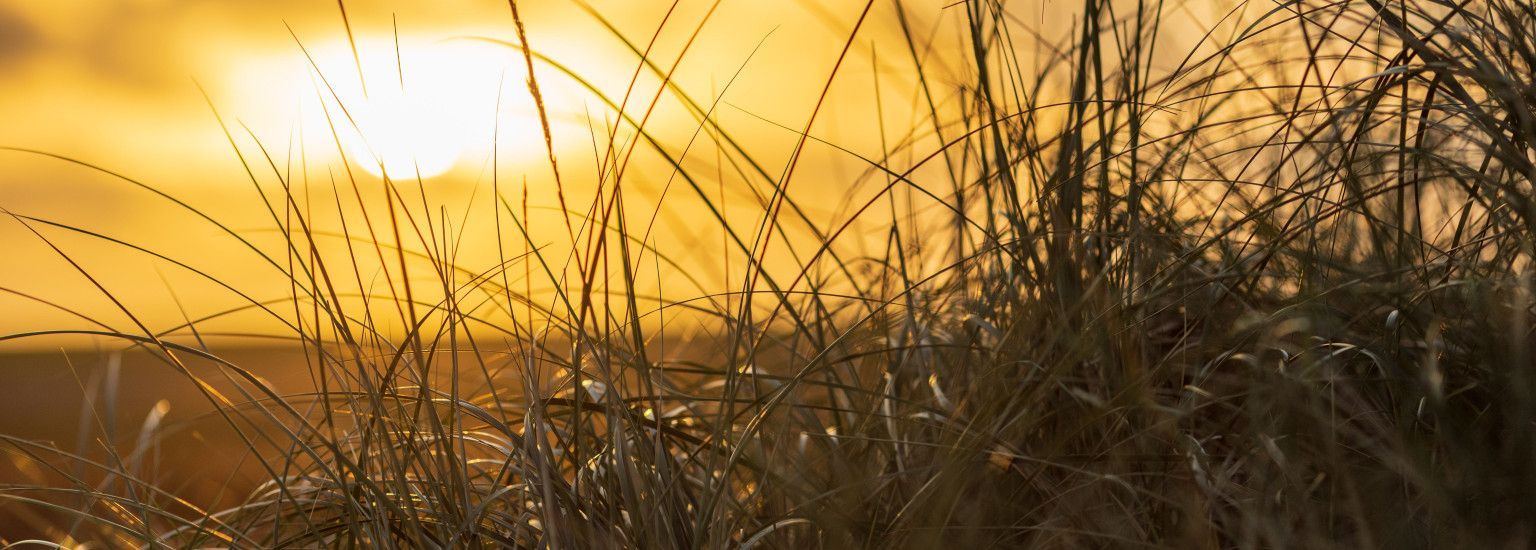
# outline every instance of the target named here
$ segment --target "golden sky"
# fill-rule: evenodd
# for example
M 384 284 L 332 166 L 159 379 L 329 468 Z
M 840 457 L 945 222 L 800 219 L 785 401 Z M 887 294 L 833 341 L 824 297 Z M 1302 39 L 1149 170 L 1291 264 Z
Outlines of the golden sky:
M 0 151 L 0 208 L 39 220 L 29 223 L 156 329 L 242 304 L 226 285 L 259 300 L 287 295 L 287 280 L 222 229 L 155 193 L 161 192 L 194 207 L 260 249 L 282 256 L 283 241 L 264 202 L 291 184 L 320 232 L 357 234 L 357 207 L 342 181 L 377 181 L 381 168 L 399 180 L 423 176 L 415 208 L 458 235 L 459 261 L 482 270 L 496 261 L 490 182 L 499 181 L 503 196 L 518 196 L 527 183 L 535 241 L 568 250 L 521 53 L 496 42 L 517 42 L 508 4 L 497 0 L 346 1 L 356 57 L 337 3 L 315 0 L 0 0 L 0 146 L 45 152 Z M 531 46 L 617 100 L 635 82 L 625 115 L 646 120 L 646 129 L 695 171 L 719 176 L 701 183 L 722 197 L 729 222 L 748 233 L 762 211 L 753 192 L 768 184 L 740 174 L 678 100 L 666 93 L 651 107 L 661 81 L 639 64 L 614 31 L 643 47 L 661 29 L 649 55 L 683 89 L 707 105 L 719 98 L 712 117 L 773 173 L 782 171 L 803 128 L 865 2 L 682 0 L 668 17 L 669 2 L 622 0 L 520 2 Z M 898 32 L 893 3 L 878 2 L 856 38 L 811 134 L 872 159 L 908 140 L 907 162 L 936 148 L 926 105 L 919 108 L 912 59 Z M 37 299 L 50 301 L 122 330 L 131 327 L 100 290 L 17 220 L 0 219 L 0 333 L 91 325 Z M 680 298 L 724 289 L 738 280 L 721 253 L 723 235 L 664 162 L 641 147 L 624 175 L 629 215 L 655 222 L 649 240 L 708 288 L 686 285 L 658 270 L 657 292 Z M 553 140 L 574 208 L 589 204 L 596 190 L 598 154 L 609 143 L 632 144 L 635 132 L 592 92 L 545 63 L 535 68 L 550 114 Z M 812 142 L 801 162 L 793 194 L 822 227 L 840 223 L 887 179 L 847 153 Z M 940 91 L 960 81 L 961 16 L 943 0 L 904 3 L 921 43 L 924 69 Z M 844 241 L 877 247 L 889 221 L 868 215 Z M 1027 9 L 1023 15 L 1047 31 L 1070 32 L 1067 10 Z M 171 258 L 219 279 L 218 284 L 152 255 L 46 222 L 100 234 Z M 249 317 L 214 322 L 227 331 L 255 330 Z M 78 163 L 110 170 L 154 189 L 145 189 Z M 254 167 L 255 185 L 240 162 L 242 157 Z M 809 232 L 791 238 L 815 244 Z M 778 258 L 793 270 L 792 253 Z

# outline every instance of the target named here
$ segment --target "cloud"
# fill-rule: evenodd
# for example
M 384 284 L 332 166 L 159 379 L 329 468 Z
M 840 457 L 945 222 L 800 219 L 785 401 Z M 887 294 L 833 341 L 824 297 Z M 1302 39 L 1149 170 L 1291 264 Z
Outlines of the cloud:
M 31 23 L 21 16 L 4 8 L 0 8 L 0 70 L 6 70 L 35 53 L 39 50 L 42 42 L 40 33 Z

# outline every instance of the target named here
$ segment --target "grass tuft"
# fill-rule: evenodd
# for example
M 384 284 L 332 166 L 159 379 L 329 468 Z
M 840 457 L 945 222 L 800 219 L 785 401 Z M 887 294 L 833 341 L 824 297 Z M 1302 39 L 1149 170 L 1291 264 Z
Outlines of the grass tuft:
M 171 422 L 164 404 L 139 423 L 110 415 L 85 422 L 75 448 L 0 435 L 17 480 L 0 486 L 0 516 L 36 535 L 0 539 L 10 546 L 688 548 L 1008 547 L 1528 547 L 1536 533 L 1536 373 L 1532 273 L 1536 239 L 1536 9 L 1521 1 L 1356 0 L 1207 3 L 1152 0 L 1032 4 L 969 0 L 957 4 L 868 1 L 845 25 L 844 48 L 804 121 L 778 126 L 796 142 L 787 156 L 758 150 L 719 121 L 727 91 L 702 95 L 674 80 L 714 8 L 690 28 L 669 14 L 650 38 L 627 38 L 593 8 L 588 10 L 636 55 L 629 88 L 613 95 L 528 42 L 515 0 L 508 8 L 518 42 L 496 42 L 523 59 L 560 204 L 544 212 L 523 183 L 496 177 L 474 208 L 491 228 L 437 205 L 416 175 L 300 177 L 226 127 L 281 245 L 233 228 L 146 183 L 74 159 L 200 216 L 287 286 L 288 296 L 249 295 L 182 259 L 78 226 L 6 211 L 99 288 L 134 328 L 75 311 L 89 328 L 41 327 L 0 341 L 68 334 L 112 339 L 169 365 L 207 401 L 208 416 Z M 58 239 L 64 235 L 107 241 L 226 288 L 245 305 L 166 328 L 149 327 Z M 204 328 L 227 316 L 266 317 L 303 356 L 303 389 L 286 392 L 222 354 Z M 606 110 L 610 128 L 595 130 L 591 173 L 561 164 L 534 72 L 577 82 Z M 882 110 L 910 91 L 909 129 L 877 116 L 877 154 L 815 135 L 822 110 L 856 107 L 829 97 L 865 62 L 877 73 L 865 94 Z M 195 487 L 168 463 L 197 430 L 217 434 L 223 476 Z M 684 204 L 697 244 L 660 238 L 669 205 Z M 683 145 L 654 130 L 658 105 L 695 121 Z M 645 194 L 645 158 L 665 167 L 667 202 Z M 689 33 L 681 54 L 663 58 L 651 49 L 666 32 Z M 115 375 L 80 383 L 87 396 L 114 395 Z M 805 161 L 814 152 L 834 155 L 853 175 Z M 807 188 L 849 190 L 834 209 Z M 497 254 L 483 265 L 464 257 L 489 242 Z M 2 289 L 18 298 L 60 307 L 35 293 Z

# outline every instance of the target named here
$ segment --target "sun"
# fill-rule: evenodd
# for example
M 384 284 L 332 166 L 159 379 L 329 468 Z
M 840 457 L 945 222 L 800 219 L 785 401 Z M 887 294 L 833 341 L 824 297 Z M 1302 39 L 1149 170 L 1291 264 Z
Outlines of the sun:
M 393 178 L 431 177 L 443 174 L 453 168 L 467 147 L 466 138 L 473 125 L 464 120 L 466 113 L 454 112 L 460 104 L 453 101 L 452 95 L 422 90 L 415 92 L 386 86 L 347 107 L 353 127 L 341 133 L 342 142 L 354 163 L 375 176 L 387 175 Z
M 436 177 L 454 168 L 469 148 L 490 138 L 498 105 L 494 100 L 509 60 L 507 52 L 469 43 L 436 41 L 408 45 L 368 45 L 353 63 L 352 72 L 359 73 L 358 84 L 334 95 L 332 104 L 344 113 L 347 127 L 337 132 L 353 163 L 376 176 L 397 178 Z
M 482 169 L 493 154 L 511 166 L 542 155 L 546 145 L 538 109 L 527 90 L 525 61 L 511 48 L 455 36 L 358 35 L 355 58 L 351 44 L 342 37 L 249 59 L 229 74 L 229 86 L 242 121 L 259 121 L 258 138 L 270 145 L 287 141 L 301 145 L 306 162 L 344 162 L 358 172 L 397 180 L 443 178 L 457 170 Z M 552 129 L 567 136 L 588 126 L 569 122 L 585 111 L 583 90 L 560 78 L 539 79 Z
M 313 153 L 340 159 L 376 177 L 399 179 L 431 178 L 448 173 L 486 149 L 497 134 L 497 122 L 515 121 L 526 107 L 514 94 L 503 94 L 503 80 L 516 74 L 511 50 L 473 41 L 374 36 L 358 38 L 356 58 L 345 40 L 309 45 L 300 56 L 290 51 L 272 63 L 253 64 L 240 74 L 239 90 L 266 90 L 266 94 L 251 94 L 247 103 L 267 105 L 272 109 L 263 119 L 293 121 Z M 273 96 L 287 96 L 297 101 L 288 115 L 277 114 L 284 109 Z

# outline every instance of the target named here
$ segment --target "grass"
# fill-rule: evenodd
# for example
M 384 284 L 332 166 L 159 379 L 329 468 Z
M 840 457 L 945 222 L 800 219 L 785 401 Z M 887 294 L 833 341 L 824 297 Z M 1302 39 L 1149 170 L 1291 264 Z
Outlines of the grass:
M 1205 4 L 1154 0 L 1041 4 L 1070 26 L 1032 26 L 1012 3 L 971 0 L 962 3 L 870 2 L 853 22 L 828 91 L 853 64 L 870 63 L 912 82 L 915 128 L 878 128 L 880 155 L 836 152 L 861 172 L 849 182 L 800 162 L 807 151 L 840 149 L 814 132 L 830 104 L 814 103 L 788 158 L 760 154 L 717 122 L 718 95 L 699 96 L 670 79 L 688 53 L 660 59 L 647 39 L 631 39 L 636 75 L 665 82 L 653 96 L 636 85 L 617 97 L 589 88 L 634 137 L 596 129 L 595 181 L 581 182 L 546 143 L 562 206 L 552 217 L 531 212 L 525 187 L 494 181 L 493 232 L 468 233 L 450 212 L 432 209 L 419 180 L 340 174 L 331 197 L 313 198 L 266 154 L 237 147 L 284 243 L 275 253 L 210 216 L 203 219 L 286 278 L 289 297 L 242 296 L 304 350 L 311 387 L 285 395 L 206 344 L 196 321 L 166 331 L 148 326 L 114 298 L 135 327 L 89 329 L 153 353 L 200 388 L 229 434 L 226 448 L 260 483 L 189 501 L 152 457 L 175 429 L 152 418 L 96 451 L 4 436 L 0 446 L 37 475 L 0 488 L 0 508 L 48 539 L 9 545 L 658 548 L 1037 547 L 1528 547 L 1536 534 L 1536 363 L 1531 359 L 1536 156 L 1536 9 L 1520 1 L 1243 1 L 1204 17 Z M 702 205 L 695 219 L 723 248 L 725 287 L 691 279 L 682 246 L 655 238 L 657 218 L 633 189 L 635 154 L 670 165 L 669 192 Z M 696 120 L 698 144 L 674 145 L 647 131 L 653 108 L 673 101 Z M 830 223 L 800 197 L 808 185 L 864 189 Z M 528 43 L 514 2 L 509 13 L 526 66 L 587 81 Z M 135 246 L 79 227 L 12 213 L 45 242 L 73 232 Z M 462 240 L 495 241 L 498 260 L 475 268 L 457 260 Z M 729 213 L 727 184 L 751 196 L 752 222 Z M 864 55 L 867 27 L 887 23 L 901 32 Z M 346 225 L 340 239 L 311 225 L 327 207 Z M 935 44 L 933 28 L 954 24 L 956 44 Z M 667 20 L 655 35 L 708 25 Z M 192 260 L 157 256 L 157 261 L 200 273 Z

